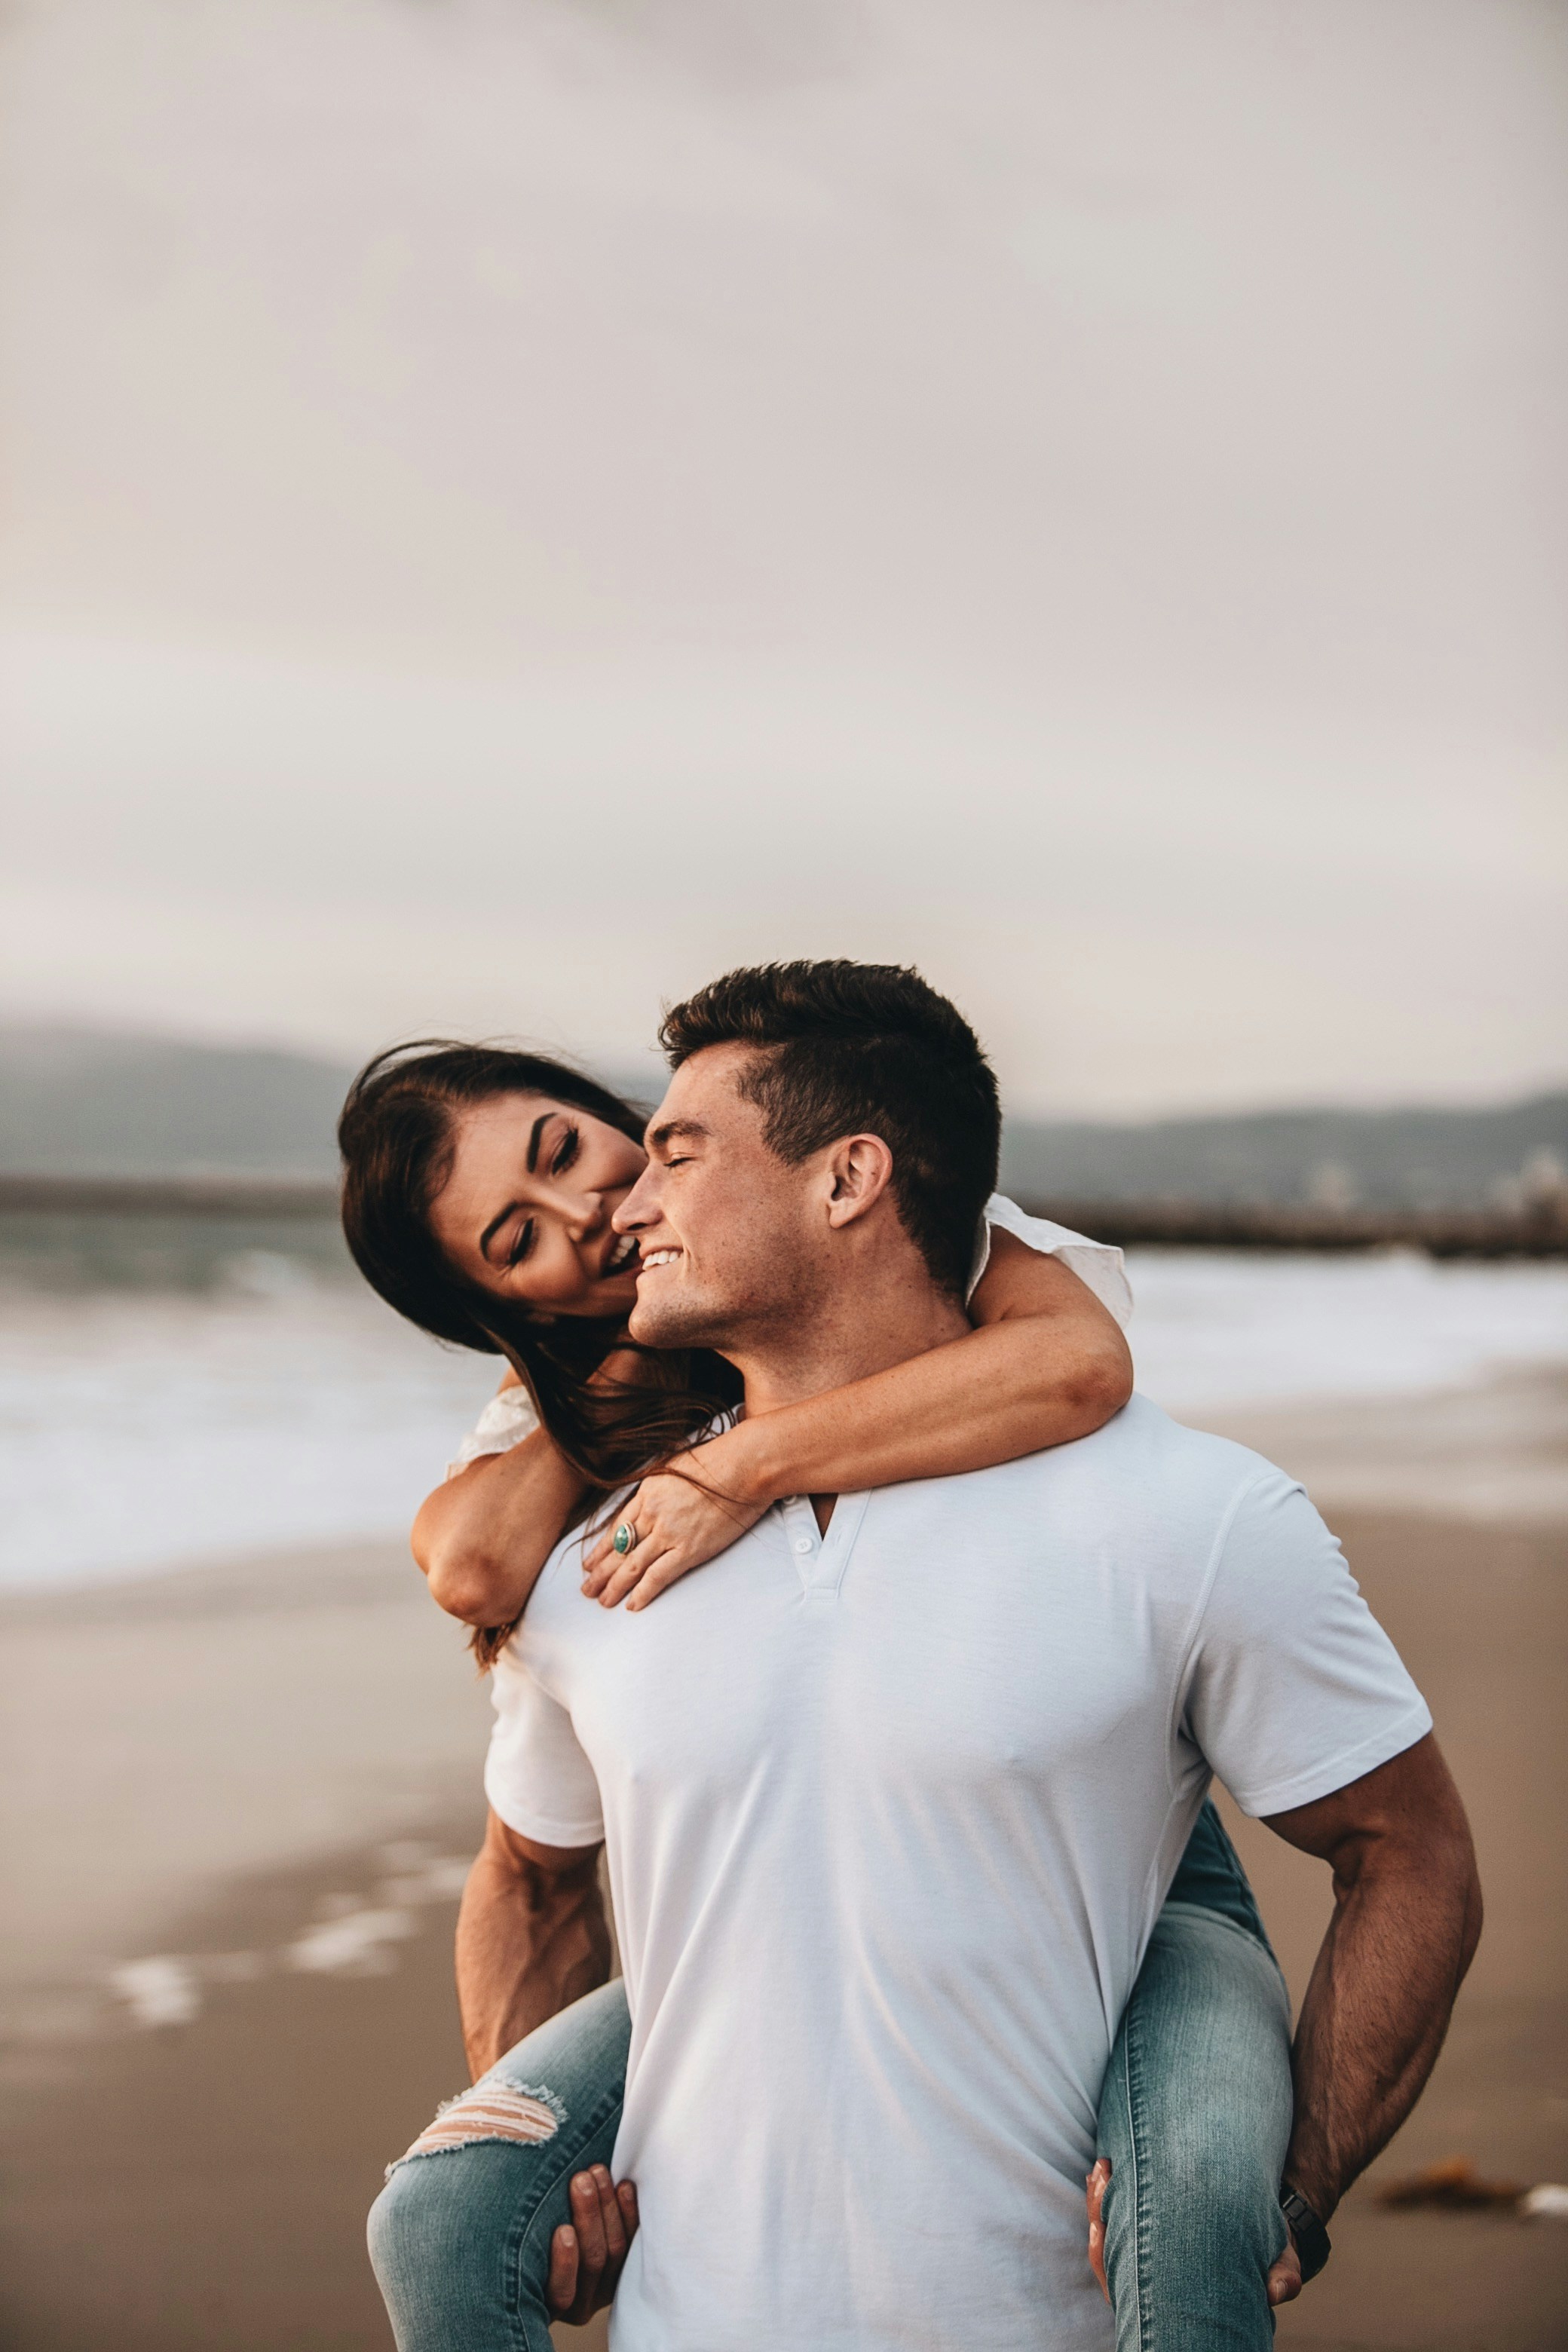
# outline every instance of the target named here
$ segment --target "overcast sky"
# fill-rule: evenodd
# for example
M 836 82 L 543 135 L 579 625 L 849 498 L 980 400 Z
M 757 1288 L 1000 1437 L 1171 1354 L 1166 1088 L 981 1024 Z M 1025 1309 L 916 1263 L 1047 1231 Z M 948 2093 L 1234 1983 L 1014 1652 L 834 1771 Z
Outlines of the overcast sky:
M 1018 1108 L 1118 1112 L 1262 1101 L 1492 1098 L 1566 1076 L 1564 431 L 1568 390 L 1568 10 L 1496 0 L 12 0 L 2 26 L 6 526 L 0 573 L 8 813 L 0 908 L 0 1013 L 295 1042 L 352 1055 L 413 1028 L 524 1032 L 625 1061 L 672 996 L 731 961 L 824 951 L 916 961 L 978 1021 Z

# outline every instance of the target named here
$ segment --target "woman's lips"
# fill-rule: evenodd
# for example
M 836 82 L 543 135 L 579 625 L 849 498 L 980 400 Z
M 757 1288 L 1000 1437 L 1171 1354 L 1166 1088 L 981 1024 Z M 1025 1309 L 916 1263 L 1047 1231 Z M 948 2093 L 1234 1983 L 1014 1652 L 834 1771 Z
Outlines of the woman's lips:
M 638 1254 L 638 1244 L 635 1235 L 616 1236 L 601 1265 L 601 1279 L 609 1278 L 635 1268 Z

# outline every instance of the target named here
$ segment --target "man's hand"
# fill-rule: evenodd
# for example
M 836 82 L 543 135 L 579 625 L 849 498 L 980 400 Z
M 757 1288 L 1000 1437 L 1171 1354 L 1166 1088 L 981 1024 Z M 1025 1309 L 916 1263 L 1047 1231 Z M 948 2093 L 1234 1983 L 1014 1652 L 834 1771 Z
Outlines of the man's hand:
M 1086 2179 L 1086 2198 L 1089 2229 L 1089 2260 L 1107 2303 L 1111 2301 L 1104 2262 L 1105 2233 L 1103 2220 L 1103 2200 L 1113 2171 L 1110 2160 L 1100 2157 Z M 1294 2244 L 1288 2232 L 1287 2248 L 1268 2272 L 1267 2293 L 1268 2305 L 1273 2308 L 1295 2299 L 1301 2293 L 1302 2284 L 1300 2263 Z
M 762 1517 L 769 1504 L 735 1496 L 696 1469 L 692 1454 L 678 1457 L 665 1472 L 648 1475 L 623 1507 L 615 1524 L 630 1526 L 636 1539 L 633 1548 L 623 1555 L 614 1550 L 614 1529 L 607 1530 L 585 1561 L 583 1591 L 608 1609 L 626 1600 L 629 1611 L 640 1610 L 679 1578 L 721 1553 Z M 716 1460 L 721 1439 L 700 1450 Z
M 561 2320 L 578 2327 L 612 2301 L 632 2238 L 637 2233 L 637 2210 L 635 2188 L 629 2181 L 614 2186 L 608 2169 L 600 2164 L 574 2177 L 569 2192 L 574 2223 L 558 2227 L 552 2236 L 547 2291 L 551 2309 Z

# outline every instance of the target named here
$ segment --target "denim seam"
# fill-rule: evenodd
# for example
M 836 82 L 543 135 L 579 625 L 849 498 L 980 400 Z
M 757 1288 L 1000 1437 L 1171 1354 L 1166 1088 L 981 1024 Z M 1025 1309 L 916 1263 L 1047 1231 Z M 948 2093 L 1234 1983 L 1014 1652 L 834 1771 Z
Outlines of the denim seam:
M 1142 2087 L 1141 2065 L 1135 2063 L 1135 2047 L 1141 2038 L 1136 2013 L 1128 2019 L 1123 2039 L 1129 2137 L 1133 2170 L 1133 2294 L 1139 2352 L 1151 2352 L 1152 2331 L 1145 2294 L 1151 2226 L 1147 2189 L 1141 2154 L 1142 2095 Z
M 546 2199 L 558 2188 L 562 2179 L 578 2168 L 583 2161 L 581 2152 L 625 2100 L 620 2088 L 604 2093 L 596 2105 L 591 2109 L 570 2157 L 562 2149 L 555 2171 L 535 2190 L 529 2213 L 515 2222 L 508 2237 L 503 2271 L 505 2303 L 509 2319 L 514 2324 L 517 2343 L 527 2352 L 527 2336 L 521 2326 L 521 2305 L 522 2252 Z M 552 2143 L 538 2143 L 542 2147 Z

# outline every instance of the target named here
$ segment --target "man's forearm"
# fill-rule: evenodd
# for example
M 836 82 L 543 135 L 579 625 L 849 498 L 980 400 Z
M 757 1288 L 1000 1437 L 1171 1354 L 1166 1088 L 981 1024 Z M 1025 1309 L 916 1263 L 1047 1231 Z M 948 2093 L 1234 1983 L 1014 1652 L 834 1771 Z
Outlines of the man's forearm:
M 1399 1833 L 1350 1839 L 1334 1856 L 1336 1911 L 1318 1956 L 1298 2026 L 1294 2053 L 1295 2121 L 1284 2173 L 1322 2219 L 1405 2119 L 1428 2078 L 1445 2037 L 1456 1996 L 1479 1939 L 1481 1901 L 1468 1831 L 1455 1797 L 1450 1819 L 1443 1819 L 1442 1790 L 1434 1789 L 1435 1821 L 1429 1819 L 1416 1836 Z
M 471 2074 L 475 2080 L 534 2028 L 608 1979 L 612 1950 L 595 1853 L 563 1870 L 545 1870 L 509 1851 L 491 1836 L 469 1873 L 457 1927 L 457 1977 L 462 2031 Z

